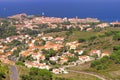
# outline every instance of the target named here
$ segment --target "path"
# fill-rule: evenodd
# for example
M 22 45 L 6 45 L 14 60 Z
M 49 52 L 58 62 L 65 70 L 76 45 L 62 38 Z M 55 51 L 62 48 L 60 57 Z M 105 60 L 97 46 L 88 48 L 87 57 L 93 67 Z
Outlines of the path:
M 85 72 L 81 72 L 72 70 L 68 70 L 68 71 L 77 73 L 82 74 L 84 74 L 94 76 L 102 80 L 107 80 L 105 78 L 96 74 Z

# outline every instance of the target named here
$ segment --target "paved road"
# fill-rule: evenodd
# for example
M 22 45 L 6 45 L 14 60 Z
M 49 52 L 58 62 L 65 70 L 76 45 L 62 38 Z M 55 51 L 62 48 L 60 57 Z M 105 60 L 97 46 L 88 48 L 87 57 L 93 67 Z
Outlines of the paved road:
M 18 71 L 16 67 L 12 65 L 10 67 L 11 72 L 10 79 L 13 80 L 18 80 L 18 75 L 19 77 L 18 72 Z
M 81 72 L 72 70 L 68 70 L 68 71 L 77 73 L 90 75 L 93 76 L 94 76 L 102 80 L 107 80 L 105 78 L 96 74 L 85 72 Z

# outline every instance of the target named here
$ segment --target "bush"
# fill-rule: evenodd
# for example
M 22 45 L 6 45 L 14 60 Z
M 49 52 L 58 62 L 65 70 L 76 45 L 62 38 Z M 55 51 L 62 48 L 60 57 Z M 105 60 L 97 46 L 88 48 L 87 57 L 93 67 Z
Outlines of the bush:
M 87 41 L 86 40 L 82 38 L 79 38 L 78 41 L 80 43 Z
M 20 65 L 25 66 L 25 64 L 23 62 L 19 61 L 15 63 L 17 64 L 15 65 Z
M 116 64 L 120 64 L 120 49 L 117 48 L 117 51 L 113 51 L 115 52 L 111 54 L 110 57 L 106 56 L 102 57 L 100 60 L 96 60 L 91 63 L 91 67 L 96 69 L 97 70 L 103 70 L 109 68 L 107 67 L 111 65 L 111 62 L 114 66 Z
M 97 38 L 97 36 L 92 36 L 89 38 L 89 40 L 93 40 Z

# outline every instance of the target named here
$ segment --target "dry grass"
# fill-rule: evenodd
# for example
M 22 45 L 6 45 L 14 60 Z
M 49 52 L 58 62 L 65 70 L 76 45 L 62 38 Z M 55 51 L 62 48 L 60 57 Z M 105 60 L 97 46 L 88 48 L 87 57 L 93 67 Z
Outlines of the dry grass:
M 99 79 L 93 76 L 82 74 L 72 73 L 68 73 L 70 74 L 64 74 L 58 75 L 56 76 L 67 78 L 75 80 L 99 80 Z
M 108 80 L 120 80 L 120 65 L 119 64 L 113 65 L 115 64 L 111 64 L 108 69 L 104 70 L 98 71 L 94 69 L 90 68 L 90 63 L 85 63 L 87 64 L 84 64 L 73 67 L 68 68 L 68 69 L 77 71 L 81 71 L 90 72 L 91 74 L 91 72 L 95 74 L 97 74 L 104 77 Z M 89 79 L 88 78 L 88 80 L 89 80 Z
M 19 75 L 19 80 L 22 80 L 20 79 L 21 75 L 27 75 L 29 72 L 29 68 L 28 68 L 24 66 L 17 66 L 18 71 Z

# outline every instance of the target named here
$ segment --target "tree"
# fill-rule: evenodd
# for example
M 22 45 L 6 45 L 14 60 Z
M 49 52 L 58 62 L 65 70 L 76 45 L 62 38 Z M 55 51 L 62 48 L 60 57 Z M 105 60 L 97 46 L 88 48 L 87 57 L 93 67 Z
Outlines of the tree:
M 95 54 L 91 57 L 95 58 L 96 61 L 98 57 L 98 56 L 99 55 Z
M 15 57 L 19 57 L 20 50 L 16 49 L 18 50 L 14 50 L 13 53 L 13 54 Z
M 10 36 L 17 35 L 16 27 L 14 26 L 8 27 L 10 26 L 4 26 L 0 27 L 0 38 L 5 38 Z
M 55 80 L 74 80 L 72 79 L 63 78 L 59 77 L 56 77 Z
M 98 65 L 97 68 L 97 70 L 102 70 L 102 66 L 100 65 Z
M 120 32 L 118 33 L 117 33 L 113 36 L 113 40 L 120 40 Z
M 78 41 L 80 43 L 87 41 L 86 40 L 82 38 L 79 38 Z
M 0 80 L 5 80 L 7 75 L 9 74 L 9 70 L 8 66 L 3 64 L 0 62 Z
M 100 60 L 96 60 L 91 63 L 91 67 L 93 67 L 93 68 L 100 64 L 101 63 Z
M 32 52 L 36 53 L 40 50 L 37 48 Z
M 113 48 L 113 50 L 117 51 L 120 50 L 120 45 L 115 45 Z
M 45 40 L 42 40 L 42 44 L 43 46 L 47 43 L 46 42 Z
M 46 60 L 49 60 L 49 56 L 50 57 L 54 56 L 58 53 L 52 49 L 46 50 L 43 49 L 42 51 L 44 55 L 45 53 Z
M 16 65 L 20 65 L 25 66 L 25 65 L 22 61 L 18 61 L 17 63 L 16 61 Z
M 45 69 L 31 68 L 28 76 L 27 75 L 23 75 L 21 76 L 22 80 L 52 80 L 52 73 L 49 71 Z
M 72 57 L 68 57 L 68 62 L 74 62 L 78 60 L 78 57 L 76 56 Z
M 92 41 L 93 40 L 97 38 L 97 36 L 92 36 L 88 39 Z

